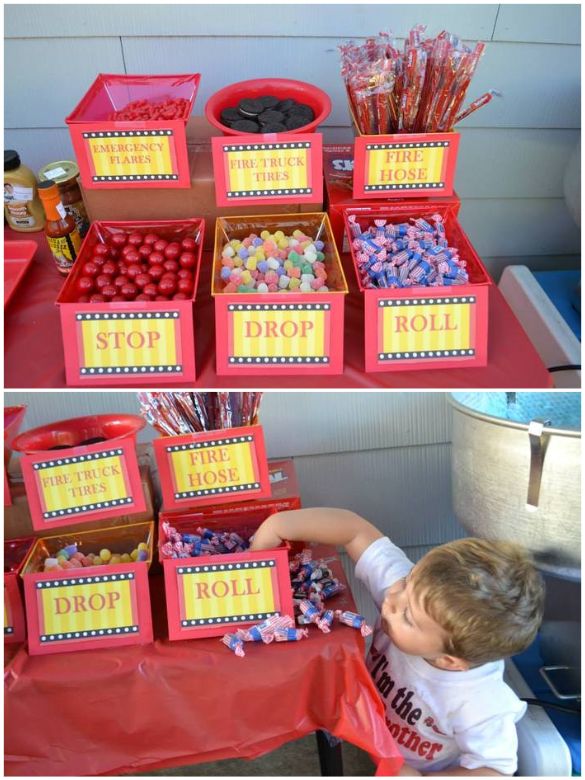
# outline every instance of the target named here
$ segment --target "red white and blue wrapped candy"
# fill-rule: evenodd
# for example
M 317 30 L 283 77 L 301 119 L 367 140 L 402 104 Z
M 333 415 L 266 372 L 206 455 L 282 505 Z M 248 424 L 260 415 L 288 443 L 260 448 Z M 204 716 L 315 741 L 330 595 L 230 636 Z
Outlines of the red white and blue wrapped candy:
M 299 604 L 299 608 L 302 614 L 305 618 L 311 622 L 316 624 L 320 617 L 321 613 L 320 609 L 307 599 L 304 599 Z
M 366 637 L 372 633 L 372 629 L 367 625 L 364 617 L 354 612 L 337 610 L 335 613 L 335 617 L 342 623 L 353 628 L 360 630 L 362 636 Z
M 274 633 L 274 638 L 276 642 L 281 642 L 298 641 L 305 638 L 308 638 L 308 629 L 284 628 L 279 628 Z
M 335 614 L 333 610 L 326 610 L 320 617 L 316 622 L 316 624 L 320 630 L 324 633 L 330 633 L 334 618 L 334 614 Z
M 220 641 L 232 651 L 236 656 L 244 658 L 245 656 L 243 640 L 234 634 L 227 634 L 222 637 Z

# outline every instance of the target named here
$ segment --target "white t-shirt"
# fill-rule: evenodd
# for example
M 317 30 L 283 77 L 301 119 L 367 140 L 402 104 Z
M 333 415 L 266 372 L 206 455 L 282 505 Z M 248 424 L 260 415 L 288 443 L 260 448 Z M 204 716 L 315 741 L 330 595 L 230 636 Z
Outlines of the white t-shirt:
M 525 714 L 526 706 L 503 681 L 504 661 L 498 661 L 485 664 L 467 671 L 449 671 L 436 668 L 420 657 L 409 655 L 397 649 L 381 628 L 379 619 L 376 625 L 367 665 L 386 708 L 386 722 L 406 763 L 421 772 L 438 771 L 459 766 L 469 769 L 484 767 L 509 775 L 513 775 L 517 767 L 517 737 L 515 724 Z M 387 589 L 407 574 L 414 565 L 399 548 L 384 537 L 377 540 L 366 549 L 356 564 L 356 575 L 369 589 L 378 607 L 382 604 Z

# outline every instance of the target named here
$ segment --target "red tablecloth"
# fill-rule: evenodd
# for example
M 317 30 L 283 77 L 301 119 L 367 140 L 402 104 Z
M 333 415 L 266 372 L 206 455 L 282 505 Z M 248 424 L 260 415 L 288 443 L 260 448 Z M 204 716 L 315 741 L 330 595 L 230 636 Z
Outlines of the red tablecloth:
M 143 771 L 230 758 L 254 758 L 321 728 L 383 759 L 377 771 L 394 775 L 402 762 L 385 722 L 383 706 L 364 663 L 364 643 L 359 631 L 338 624 L 328 636 L 311 626 L 309 638 L 296 643 L 246 644 L 246 658 L 237 658 L 217 638 L 175 642 L 168 642 L 162 575 L 151 576 L 155 642 L 150 645 L 30 657 L 22 647 L 5 667 L 5 774 L 13 776 L 101 775 Z M 335 608 L 356 609 L 349 590 L 335 598 Z M 314 557 L 335 555 L 333 548 L 316 547 Z M 341 581 L 345 580 L 339 559 L 330 564 Z
M 484 368 L 406 371 L 366 374 L 363 370 L 363 301 L 346 255 L 343 259 L 350 290 L 346 299 L 345 330 L 345 371 L 340 376 L 304 377 L 268 376 L 218 377 L 215 372 L 215 330 L 213 301 L 210 294 L 211 254 L 204 253 L 195 313 L 197 386 L 208 388 L 238 387 L 273 388 L 505 388 L 539 388 L 552 387 L 552 380 L 536 351 L 510 308 L 496 287 L 491 291 L 489 321 L 489 364 Z M 39 248 L 32 265 L 5 313 L 5 386 L 10 388 L 33 387 L 65 387 L 63 348 L 58 309 L 54 303 L 64 278 L 58 273 L 42 232 L 25 236 L 38 241 Z M 23 235 L 6 229 L 5 240 L 17 240 Z

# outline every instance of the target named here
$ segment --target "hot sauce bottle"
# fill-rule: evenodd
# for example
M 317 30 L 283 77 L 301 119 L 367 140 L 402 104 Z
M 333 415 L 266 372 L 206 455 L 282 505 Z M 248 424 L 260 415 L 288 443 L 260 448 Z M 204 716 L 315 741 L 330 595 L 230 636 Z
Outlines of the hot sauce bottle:
M 45 227 L 45 235 L 56 262 L 59 273 L 68 274 L 74 263 L 81 245 L 81 238 L 74 217 L 66 212 L 61 200 L 57 184 L 52 181 L 45 181 L 38 184 L 38 193 L 43 205 L 47 220 Z

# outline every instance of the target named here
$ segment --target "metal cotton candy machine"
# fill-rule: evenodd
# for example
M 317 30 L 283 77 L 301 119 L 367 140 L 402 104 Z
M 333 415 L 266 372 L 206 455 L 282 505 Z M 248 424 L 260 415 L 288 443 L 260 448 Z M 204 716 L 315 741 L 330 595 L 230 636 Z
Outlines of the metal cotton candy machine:
M 538 566 L 551 574 L 573 580 L 580 579 L 580 514 L 581 510 L 580 491 L 580 393 L 486 393 L 456 392 L 450 397 L 453 411 L 452 461 L 453 502 L 457 518 L 470 534 L 488 539 L 513 541 L 521 544 L 532 553 Z

